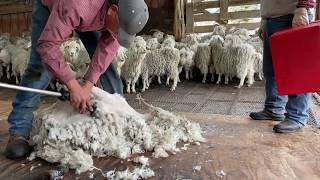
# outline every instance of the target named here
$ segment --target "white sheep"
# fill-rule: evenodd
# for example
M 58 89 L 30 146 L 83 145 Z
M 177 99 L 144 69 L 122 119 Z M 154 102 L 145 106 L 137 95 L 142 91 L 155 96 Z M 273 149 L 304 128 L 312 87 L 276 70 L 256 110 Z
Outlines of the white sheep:
M 185 72 L 185 76 L 186 80 L 189 80 L 191 75 L 191 71 L 194 66 L 194 61 L 193 56 L 194 58 L 194 52 L 192 51 L 188 48 L 183 48 L 181 49 L 180 50 L 180 60 L 179 69 L 179 73 L 181 73 L 182 69 L 183 68 Z
M 214 74 L 216 71 L 220 72 L 220 70 L 215 70 L 220 67 L 218 67 L 214 65 L 218 64 L 221 59 L 222 53 L 223 52 L 224 40 L 222 36 L 218 35 L 213 35 L 211 39 L 210 38 L 211 55 L 212 63 L 209 68 L 209 72 L 210 72 L 212 76 L 211 78 L 211 82 L 214 82 Z
M 157 49 L 161 47 L 161 44 L 159 43 L 157 38 L 151 38 L 147 40 L 146 41 L 146 46 L 147 50 L 153 50 Z
M 162 43 L 164 39 L 164 34 L 165 36 L 164 32 L 162 32 L 158 30 L 157 30 L 153 33 L 152 37 L 157 38 L 159 43 Z
M 178 49 L 174 48 L 165 47 L 163 48 L 158 49 L 151 51 L 149 51 L 146 55 L 144 63 L 142 67 L 141 78 L 142 76 L 143 85 L 142 92 L 144 92 L 148 87 L 150 83 L 149 81 L 149 77 L 155 76 L 160 77 L 164 75 L 167 75 L 167 79 L 166 84 L 169 85 L 169 82 L 171 78 L 173 80 L 173 84 L 171 87 L 171 91 L 174 91 L 176 89 L 179 78 L 179 68 L 178 68 L 180 60 L 180 53 Z
M 261 37 L 253 37 L 249 39 L 246 41 L 246 42 L 254 47 L 257 52 L 263 54 L 263 41 L 259 38 Z
M 115 57 L 114 56 L 113 62 L 117 68 L 118 74 L 121 75 L 121 69 L 125 62 L 127 58 L 127 53 L 126 55 L 127 49 L 127 48 L 120 46 Z
M 186 47 L 190 48 L 193 52 L 196 52 L 197 51 L 197 47 L 199 43 L 200 38 L 199 37 L 197 34 L 188 34 L 187 36 L 186 34 L 186 38 L 185 36 L 181 41 L 182 44 L 185 44 L 185 48 Z
M 226 33 L 226 27 L 222 25 L 216 24 L 213 25 L 213 30 L 212 32 L 201 37 L 200 43 L 201 42 L 206 43 L 210 43 L 209 42 L 212 36 L 217 35 L 222 36 L 220 37 L 225 37 Z
M 19 78 L 21 79 L 24 72 L 27 67 L 27 65 L 29 60 L 30 54 L 30 50 L 25 50 L 27 49 L 21 48 L 16 46 L 11 52 L 12 73 L 11 76 L 15 76 L 16 80 L 16 84 L 19 84 Z
M 175 40 L 170 37 L 166 38 L 165 38 L 162 43 L 161 46 L 162 48 L 166 47 L 170 48 L 174 48 L 176 43 Z
M 252 86 L 254 79 L 253 54 L 255 53 L 255 49 L 250 45 L 245 43 L 241 43 L 241 44 L 235 42 L 241 42 L 239 36 L 235 35 L 233 36 L 227 36 L 225 40 L 224 46 L 222 54 L 221 59 L 218 64 L 215 64 L 215 66 L 219 67 L 220 73 L 218 70 L 217 72 L 219 76 L 218 82 L 216 83 L 219 83 L 221 79 L 221 75 L 224 74 L 225 76 L 225 84 L 228 84 L 229 76 L 230 78 L 234 77 L 238 77 L 240 79 L 240 83 L 237 87 L 239 88 L 243 86 L 246 76 L 248 79 L 248 86 Z
M 263 80 L 263 57 L 261 53 L 260 53 L 257 52 L 253 54 L 254 67 L 254 71 L 258 76 L 258 80 Z
M 10 69 L 11 57 L 9 52 L 7 48 L 2 48 L 4 49 L 0 49 L 0 79 L 3 75 L 3 68 L 5 68 L 6 73 L 8 80 L 10 77 Z
M 230 34 L 239 36 L 241 40 L 245 40 L 243 41 L 250 39 L 250 33 L 247 29 L 243 28 L 231 28 L 230 33 Z
M 126 83 L 126 92 L 129 93 L 133 92 L 134 93 L 136 92 L 135 85 L 137 82 L 141 74 L 141 70 L 143 62 L 144 62 L 147 51 L 146 48 L 146 43 L 142 37 L 137 36 L 134 42 L 132 47 L 127 50 L 126 54 L 127 58 L 124 64 L 121 69 L 121 76 L 124 80 Z
M 209 43 L 200 43 L 198 46 L 197 50 L 195 54 L 195 65 L 201 72 L 203 76 L 202 84 L 206 82 L 206 78 L 209 71 L 209 67 L 212 65 L 211 56 L 211 49 L 209 45 Z
M 89 63 L 90 65 L 90 58 L 85 48 L 80 39 L 76 39 L 72 38 L 65 42 L 61 47 L 62 53 L 63 51 L 64 58 L 66 62 L 70 67 L 72 71 L 74 71 L 75 74 L 77 79 L 81 79 L 85 74 L 87 70 L 88 66 Z

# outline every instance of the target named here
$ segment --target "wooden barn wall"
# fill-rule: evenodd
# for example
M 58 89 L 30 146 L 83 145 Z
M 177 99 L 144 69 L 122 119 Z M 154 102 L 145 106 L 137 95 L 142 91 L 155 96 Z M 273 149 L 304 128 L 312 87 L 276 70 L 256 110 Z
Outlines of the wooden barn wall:
M 153 29 L 158 29 L 167 33 L 168 33 L 172 34 L 173 32 L 174 9 L 174 0 L 145 0 L 145 1 L 149 8 L 149 13 L 150 15 L 149 20 L 146 26 L 142 32 L 140 33 L 143 34 L 148 34 L 149 31 Z
M 32 0 L 0 0 L 0 33 L 9 33 L 14 35 L 18 35 L 23 32 L 25 31 L 29 31 L 31 27 L 31 20 L 32 4 Z
M 0 33 L 6 33 L 4 32 L 10 33 L 14 35 L 18 35 L 22 32 L 27 31 L 31 29 L 32 0 L 0 0 Z M 148 22 L 146 26 L 141 33 L 147 34 L 150 30 L 154 29 L 158 29 L 165 32 L 172 34 L 173 32 L 174 7 L 174 0 L 145 0 L 149 8 L 150 17 Z

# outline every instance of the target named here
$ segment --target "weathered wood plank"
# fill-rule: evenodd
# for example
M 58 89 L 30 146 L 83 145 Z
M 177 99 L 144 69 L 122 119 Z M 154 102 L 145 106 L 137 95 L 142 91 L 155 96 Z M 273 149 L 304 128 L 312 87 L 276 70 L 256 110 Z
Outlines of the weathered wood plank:
M 194 10 L 193 8 L 194 13 L 198 13 L 204 11 L 205 9 L 214 8 L 220 8 L 220 4 L 219 0 L 217 1 L 203 1 L 205 2 L 198 1 L 194 2 Z M 260 4 L 260 0 L 229 0 L 228 3 L 229 7 L 234 6 L 249 5 Z
M 0 6 L 0 15 L 13 14 L 28 12 L 32 12 L 32 7 L 31 7 L 27 5 L 13 5 L 15 6 L 9 5 L 11 6 Z
M 186 6 L 186 32 L 189 33 L 193 33 L 194 29 L 193 31 L 194 26 L 194 22 L 193 7 L 194 4 L 192 3 L 187 3 Z
M 260 10 L 252 10 L 248 11 L 244 11 L 230 12 L 225 15 L 226 20 L 242 19 L 251 18 L 256 18 L 260 17 Z M 218 21 L 220 18 L 220 13 L 215 13 L 211 14 L 207 12 L 206 13 L 194 15 L 194 20 L 195 22 L 208 21 Z
M 260 23 L 241 23 L 239 24 L 228 24 L 225 26 L 230 27 L 236 27 L 245 28 L 251 30 L 253 30 L 259 27 L 260 25 Z M 211 32 L 213 31 L 213 27 L 212 25 L 208 25 L 206 26 L 195 26 L 194 29 L 194 33 L 204 33 Z

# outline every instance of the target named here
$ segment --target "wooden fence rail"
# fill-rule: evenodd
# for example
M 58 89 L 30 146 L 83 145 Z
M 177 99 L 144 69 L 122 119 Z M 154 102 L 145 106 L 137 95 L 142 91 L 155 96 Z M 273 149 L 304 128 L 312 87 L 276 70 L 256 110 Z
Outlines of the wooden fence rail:
M 260 4 L 260 0 L 215 0 L 210 1 L 200 0 L 187 0 L 186 7 L 186 33 L 199 33 L 208 32 L 212 31 L 213 25 L 196 26 L 195 23 L 207 22 L 214 21 L 223 24 L 227 26 L 231 26 L 228 22 L 230 20 L 237 20 L 253 18 L 260 18 L 260 9 L 250 10 L 243 10 L 232 12 L 228 11 L 230 7 L 238 6 L 251 5 L 256 5 Z M 231 24 L 233 26 L 242 27 L 250 29 L 254 29 L 259 27 L 259 22 L 248 23 L 244 23 L 236 24 Z M 207 10 L 211 8 L 216 8 L 220 10 L 215 13 L 211 13 Z

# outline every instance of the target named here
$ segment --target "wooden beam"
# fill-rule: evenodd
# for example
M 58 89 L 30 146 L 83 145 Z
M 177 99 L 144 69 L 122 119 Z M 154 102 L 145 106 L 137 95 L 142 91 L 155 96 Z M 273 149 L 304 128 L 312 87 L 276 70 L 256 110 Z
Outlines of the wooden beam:
M 229 0 L 220 0 L 220 18 L 219 23 L 222 24 L 227 24 L 228 22 L 228 12 Z
M 32 12 L 32 7 L 25 5 L 12 5 L 8 6 L 0 6 L 0 15 L 13 14 L 28 12 Z
M 251 30 L 255 30 L 253 29 L 259 28 L 260 24 L 260 22 L 256 22 L 258 23 L 243 23 L 235 24 L 231 24 L 225 25 L 228 27 L 226 28 L 234 27 L 245 28 Z
M 239 19 L 254 18 L 259 18 L 260 16 L 260 10 L 252 10 L 250 11 L 244 11 L 230 12 L 226 14 L 226 19 L 229 20 Z M 220 14 L 218 13 L 212 13 L 214 14 L 206 13 L 202 13 L 204 14 L 194 15 L 194 20 L 195 22 L 210 21 L 219 21 L 220 19 Z
M 194 26 L 194 15 L 193 10 L 194 6 L 193 8 L 194 3 L 192 2 L 187 2 L 186 7 L 186 32 L 189 33 L 193 33 L 194 29 L 193 30 Z

